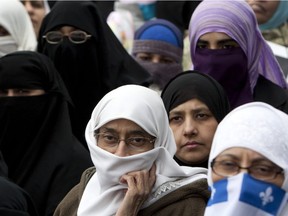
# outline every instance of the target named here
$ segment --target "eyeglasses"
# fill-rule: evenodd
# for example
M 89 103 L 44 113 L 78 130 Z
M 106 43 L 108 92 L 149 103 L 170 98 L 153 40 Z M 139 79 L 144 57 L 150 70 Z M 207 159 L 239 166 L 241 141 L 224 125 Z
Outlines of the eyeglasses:
M 120 142 L 120 141 L 124 141 L 129 148 L 135 150 L 139 150 L 140 152 L 143 148 L 144 147 L 146 148 L 148 144 L 154 144 L 156 138 L 151 138 L 143 136 L 132 136 L 125 139 L 121 139 L 117 136 L 111 133 L 105 132 L 101 133 L 97 133 L 94 135 L 98 141 L 98 143 L 100 143 L 106 147 L 112 148 L 116 148 Z
M 65 35 L 58 31 L 51 31 L 47 33 L 47 34 L 42 37 L 45 38 L 48 43 L 53 44 L 57 44 L 62 42 L 64 37 L 68 37 L 71 42 L 75 44 L 81 44 L 86 42 L 87 40 L 87 39 L 91 38 L 91 35 L 88 35 L 86 32 L 77 30 L 71 32 L 67 35 Z
M 218 161 L 213 160 L 211 163 L 212 171 L 216 174 L 223 177 L 230 177 L 235 175 L 239 173 L 241 169 L 246 169 L 251 176 L 257 179 L 262 180 L 271 180 L 275 178 L 278 174 L 283 173 L 283 169 L 274 166 L 270 166 L 266 164 L 259 164 L 253 165 L 249 167 L 243 167 L 239 166 L 236 162 L 226 160 Z

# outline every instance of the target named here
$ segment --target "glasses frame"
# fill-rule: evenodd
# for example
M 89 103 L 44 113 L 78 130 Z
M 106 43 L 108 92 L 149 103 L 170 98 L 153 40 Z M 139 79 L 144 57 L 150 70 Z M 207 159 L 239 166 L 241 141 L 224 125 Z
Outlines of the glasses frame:
M 81 44 L 85 43 L 88 39 L 92 37 L 92 35 L 86 33 L 86 32 L 80 30 L 76 30 L 71 32 L 67 35 L 64 35 L 64 34 L 58 31 L 51 31 L 47 33 L 45 33 L 47 34 L 41 37 L 43 38 L 50 44 L 58 44 L 63 42 L 63 38 L 65 37 L 69 37 L 68 38 L 71 43 L 77 44 Z M 83 33 L 85 35 L 85 39 L 84 40 L 79 42 L 75 41 L 74 42 L 71 38 L 71 34 L 73 34 L 74 33 Z M 49 40 L 47 36 L 48 35 L 52 33 L 55 33 L 60 35 L 61 33 L 61 37 L 62 36 L 60 41 L 58 42 L 54 42 Z
M 128 140 L 128 139 L 135 138 L 141 138 L 145 139 L 148 143 L 154 143 L 156 139 L 155 137 L 151 138 L 147 137 L 140 137 L 134 136 L 136 137 L 130 137 L 125 139 L 121 139 L 117 136 L 113 136 L 115 137 L 117 137 L 117 142 L 115 143 L 119 144 L 122 140 L 123 141 L 127 144 L 130 145 L 129 141 Z M 94 136 L 97 140 L 101 134 L 102 135 L 107 134 L 108 133 L 102 132 L 97 132 L 99 133 L 94 133 Z M 112 136 L 114 135 L 110 135 Z
M 278 169 L 277 168 L 276 166 L 275 169 L 272 171 L 275 171 L 274 173 L 274 176 L 270 178 L 258 178 L 254 177 L 255 176 L 251 173 L 250 169 L 255 166 L 253 166 L 253 165 L 249 167 L 243 167 L 239 166 L 236 162 L 235 164 L 237 167 L 238 168 L 233 175 L 228 175 L 218 174 L 220 173 L 216 172 L 215 167 L 215 163 L 220 162 L 222 161 L 217 161 L 214 159 L 210 164 L 211 167 L 213 172 L 217 175 L 223 177 L 229 177 L 234 176 L 240 173 L 240 170 L 243 169 L 247 170 L 249 174 L 250 175 L 255 178 L 255 179 L 264 180 L 272 180 L 276 178 L 278 174 L 284 173 L 284 170 L 280 168 L 279 169 L 281 170 L 277 171 L 274 170 Z

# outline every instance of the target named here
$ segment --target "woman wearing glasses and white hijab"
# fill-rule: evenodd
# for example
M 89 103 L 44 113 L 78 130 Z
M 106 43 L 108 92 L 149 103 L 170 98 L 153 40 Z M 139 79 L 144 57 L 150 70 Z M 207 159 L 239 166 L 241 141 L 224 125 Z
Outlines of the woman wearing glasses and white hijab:
M 205 212 L 205 216 L 215 215 L 215 212 L 222 216 L 255 216 L 288 215 L 288 207 L 287 203 L 288 197 L 288 134 L 287 130 L 288 126 L 288 115 L 285 113 L 263 102 L 251 102 L 236 108 L 225 117 L 218 126 L 214 138 L 210 154 L 208 172 L 208 183 L 211 188 L 212 193 Z
M 130 56 L 109 27 L 105 20 L 103 20 L 98 9 L 98 5 L 96 1 L 57 1 L 47 16 L 43 20 L 38 39 L 38 51 L 48 56 L 54 63 L 57 69 L 61 75 L 65 84 L 74 103 L 77 117 L 72 123 L 74 133 L 81 141 L 85 143 L 84 134 L 86 125 L 90 117 L 91 112 L 99 100 L 109 91 L 119 86 L 126 84 L 145 84 L 151 76 Z
M 68 216 L 75 215 L 81 216 L 104 215 L 190 215 L 203 215 L 209 194 L 206 178 L 206 168 L 181 167 L 173 159 L 176 149 L 173 133 L 169 126 L 167 115 L 161 98 L 158 93 L 148 88 L 137 85 L 125 85 L 106 94 L 96 106 L 87 125 L 85 135 L 87 141 L 94 167 L 85 171 L 79 184 L 70 191 L 58 206 L 54 215 Z

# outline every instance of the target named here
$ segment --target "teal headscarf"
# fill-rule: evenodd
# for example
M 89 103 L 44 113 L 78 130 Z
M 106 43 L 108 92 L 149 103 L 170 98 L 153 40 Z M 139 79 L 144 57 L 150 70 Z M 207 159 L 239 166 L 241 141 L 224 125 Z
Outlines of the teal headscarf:
M 274 14 L 265 24 L 259 25 L 261 31 L 266 30 L 272 29 L 277 27 L 284 23 L 288 20 L 288 1 L 286 0 L 280 0 L 280 2 L 277 9 Z

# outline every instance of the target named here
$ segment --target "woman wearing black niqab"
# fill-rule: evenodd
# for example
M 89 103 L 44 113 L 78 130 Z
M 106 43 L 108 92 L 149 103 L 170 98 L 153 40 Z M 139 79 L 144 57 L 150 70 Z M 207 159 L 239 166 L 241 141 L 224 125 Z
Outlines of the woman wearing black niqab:
M 78 118 L 72 125 L 74 131 L 81 140 L 85 141 L 84 136 L 85 127 L 90 117 L 91 112 L 97 103 L 106 93 L 115 88 L 125 84 L 136 84 L 148 86 L 148 82 L 150 82 L 150 74 L 138 64 L 126 51 L 100 14 L 98 8 L 96 1 L 60 1 L 55 4 L 50 12 L 44 19 L 40 31 L 38 41 L 38 51 L 48 56 L 54 62 L 57 69 L 61 75 L 75 105 L 76 113 Z M 62 42 L 55 44 L 51 44 L 43 37 L 49 32 L 58 30 L 64 26 L 69 26 L 82 31 L 92 36 L 84 43 L 80 44 L 73 44 L 68 38 L 64 37 Z
M 34 201 L 40 215 L 45 216 L 52 215 L 57 205 L 71 188 L 78 182 L 81 175 L 84 170 L 92 165 L 89 153 L 75 137 L 72 132 L 69 113 L 69 107 L 71 104 L 71 100 L 60 76 L 50 59 L 44 55 L 36 52 L 21 51 L 6 55 L 0 59 L 0 84 L 1 94 L 4 94 L 7 89 L 17 89 L 20 95 L 28 90 L 42 89 L 45 93 L 41 95 L 33 96 L 26 96 L 0 97 L 0 150 L 2 151 L 4 159 L 8 167 L 8 177 L 17 184 L 29 193 Z

